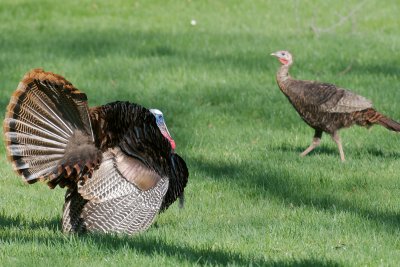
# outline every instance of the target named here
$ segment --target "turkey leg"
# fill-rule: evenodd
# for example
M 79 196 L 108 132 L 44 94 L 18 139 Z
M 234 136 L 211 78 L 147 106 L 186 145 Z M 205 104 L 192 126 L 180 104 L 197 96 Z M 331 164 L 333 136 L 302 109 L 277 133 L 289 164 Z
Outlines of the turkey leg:
M 341 161 L 344 162 L 345 160 L 345 158 L 342 146 L 340 137 L 338 131 L 336 131 L 331 135 L 333 140 L 337 145 L 339 150 Z
M 310 146 L 299 155 L 302 157 L 303 157 L 307 155 L 310 152 L 316 147 L 320 144 L 320 142 L 322 135 L 322 131 L 316 130 L 314 135 L 313 140 Z

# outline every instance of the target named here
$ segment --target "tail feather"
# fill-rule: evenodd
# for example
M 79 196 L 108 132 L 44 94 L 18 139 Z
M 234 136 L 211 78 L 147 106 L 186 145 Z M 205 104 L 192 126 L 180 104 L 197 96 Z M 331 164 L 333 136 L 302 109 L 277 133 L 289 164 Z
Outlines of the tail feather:
M 68 176 L 72 173 L 71 169 L 76 169 L 78 173 L 89 161 L 93 162 L 99 160 L 92 157 L 97 154 L 87 147 L 89 140 L 94 141 L 87 105 L 86 96 L 78 90 L 69 82 L 60 76 L 40 69 L 36 69 L 27 73 L 19 84 L 17 89 L 12 96 L 8 105 L 3 125 L 4 139 L 6 143 L 6 149 L 9 159 L 12 163 L 15 171 L 21 175 L 29 184 L 41 179 L 46 180 L 50 183 L 55 181 L 59 182 L 58 175 Z M 89 159 L 80 158 L 82 148 L 91 153 L 84 153 Z
M 27 157 L 24 159 L 20 158 L 20 159 L 15 160 L 15 168 L 18 170 L 39 167 L 43 166 L 48 163 L 54 161 L 59 160 L 63 157 L 62 156 L 55 154 L 53 155 L 49 155 L 37 156 Z
M 33 135 L 43 138 L 45 138 L 56 141 L 60 142 L 61 144 L 65 144 L 68 140 L 69 136 L 60 134 L 58 131 L 57 134 L 53 133 L 52 130 L 55 131 L 55 129 L 47 129 L 43 127 L 32 122 L 27 122 L 21 121 L 24 119 L 15 119 L 6 117 L 3 124 L 3 128 L 7 138 L 9 133 L 11 134 L 18 135 L 22 134 Z
M 20 144 L 32 144 L 40 146 L 52 147 L 57 148 L 65 148 L 67 144 L 60 142 L 61 141 L 51 139 L 47 137 L 40 136 L 29 134 L 22 132 L 16 133 L 18 132 L 8 132 L 5 134 L 5 138 L 7 142 L 15 142 L 19 141 Z
M 397 122 L 388 117 L 384 116 L 382 116 L 382 117 L 378 119 L 377 123 L 381 125 L 388 129 L 396 132 L 400 132 L 400 123 Z
M 54 171 L 54 163 L 52 162 L 48 162 L 45 164 L 43 164 L 39 166 L 27 168 L 18 170 L 19 171 L 21 171 L 21 173 L 24 177 L 27 182 L 33 182 L 37 180 L 39 176 L 40 177 L 47 176 L 48 173 L 53 173 Z
M 13 95 L 8 108 L 8 116 L 15 119 L 18 118 L 19 121 L 33 124 L 35 126 L 44 127 L 54 131 L 60 135 L 67 137 L 72 133 L 72 127 L 66 124 L 63 120 L 61 115 L 56 106 L 52 101 L 54 101 L 43 92 L 45 89 L 38 86 L 39 84 L 34 81 L 27 84 L 25 88 L 19 89 Z

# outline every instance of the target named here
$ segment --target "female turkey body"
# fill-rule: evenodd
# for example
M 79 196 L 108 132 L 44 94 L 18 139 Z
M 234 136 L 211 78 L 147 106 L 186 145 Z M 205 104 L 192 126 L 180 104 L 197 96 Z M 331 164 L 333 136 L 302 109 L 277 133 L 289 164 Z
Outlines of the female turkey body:
M 400 132 L 400 124 L 388 117 L 376 111 L 372 106 L 372 102 L 365 98 L 343 88 L 339 88 L 332 84 L 313 81 L 309 81 L 295 80 L 290 77 L 288 71 L 293 62 L 292 55 L 287 51 L 280 50 L 270 55 L 277 57 L 282 64 L 278 72 L 276 77 L 279 88 L 286 96 L 304 121 L 310 126 L 315 129 L 314 137 L 310 146 L 299 155 L 305 156 L 320 144 L 321 137 L 323 132 L 330 134 L 333 140 L 337 144 L 339 151 L 341 160 L 345 162 L 345 158 L 340 137 L 338 131 L 342 128 L 348 127 L 356 124 L 362 126 L 368 127 L 374 124 L 379 124 L 393 131 Z
M 319 104 L 315 105 L 310 103 L 310 101 L 306 101 L 304 94 L 304 89 L 312 90 L 321 83 L 310 81 L 302 81 L 291 78 L 288 72 L 289 66 L 287 65 L 282 65 L 277 73 L 276 78 L 278 85 L 280 89 L 288 99 L 303 120 L 311 127 L 316 130 L 326 132 L 331 134 L 338 129 L 351 126 L 354 122 L 352 114 L 337 113 L 333 112 L 328 112 Z M 335 86 L 330 84 L 321 84 L 327 86 Z M 323 102 L 328 99 L 323 99 L 318 102 Z M 317 90 L 314 94 L 318 94 Z M 337 102 L 341 98 L 337 98 Z M 333 90 L 332 93 L 336 93 Z

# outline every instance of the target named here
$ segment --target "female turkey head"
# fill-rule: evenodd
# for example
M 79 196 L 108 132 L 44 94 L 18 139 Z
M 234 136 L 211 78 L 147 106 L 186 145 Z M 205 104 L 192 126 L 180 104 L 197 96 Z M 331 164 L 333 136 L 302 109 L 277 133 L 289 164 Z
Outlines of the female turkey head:
M 160 110 L 156 109 L 150 109 L 150 112 L 155 116 L 157 125 L 164 137 L 168 139 L 170 143 L 173 150 L 175 150 L 176 145 L 170 134 L 168 130 L 164 119 L 163 114 Z
M 285 65 L 289 66 L 290 65 L 293 63 L 293 59 L 291 53 L 287 51 L 278 51 L 274 53 L 271 53 L 271 55 L 277 57 L 282 64 Z

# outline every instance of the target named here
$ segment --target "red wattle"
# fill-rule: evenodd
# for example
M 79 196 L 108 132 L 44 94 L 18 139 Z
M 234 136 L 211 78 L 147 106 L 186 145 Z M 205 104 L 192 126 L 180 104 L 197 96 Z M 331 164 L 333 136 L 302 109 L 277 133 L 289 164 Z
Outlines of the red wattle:
M 279 61 L 283 64 L 285 65 L 288 64 L 288 60 L 281 58 L 279 58 Z
M 175 150 L 176 146 L 175 142 L 169 134 L 165 132 L 163 132 L 164 137 L 169 141 L 171 146 L 172 150 Z
M 175 150 L 176 146 L 175 141 L 173 139 L 169 139 L 172 149 Z

